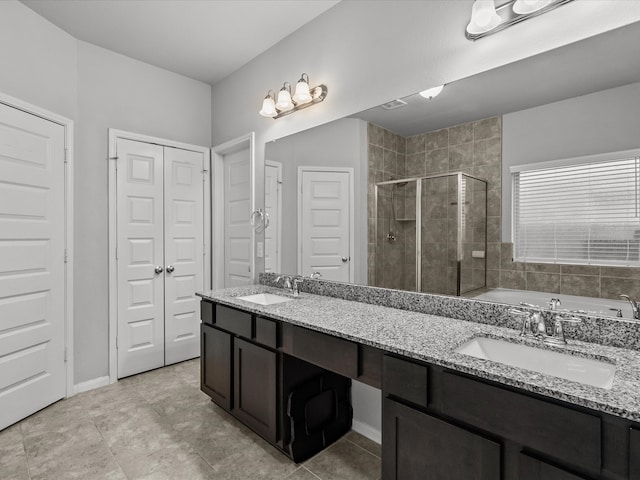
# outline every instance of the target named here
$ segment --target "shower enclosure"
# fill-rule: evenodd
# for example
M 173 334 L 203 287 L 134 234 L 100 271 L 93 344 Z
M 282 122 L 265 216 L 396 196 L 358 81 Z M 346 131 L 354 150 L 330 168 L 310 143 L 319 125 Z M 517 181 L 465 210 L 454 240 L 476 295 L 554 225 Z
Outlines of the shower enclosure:
M 462 172 L 451 172 L 443 174 L 393 180 L 376 183 L 374 189 L 375 215 L 375 269 L 370 274 L 370 284 L 382 287 L 441 294 L 460 295 L 486 286 L 487 208 L 487 182 Z

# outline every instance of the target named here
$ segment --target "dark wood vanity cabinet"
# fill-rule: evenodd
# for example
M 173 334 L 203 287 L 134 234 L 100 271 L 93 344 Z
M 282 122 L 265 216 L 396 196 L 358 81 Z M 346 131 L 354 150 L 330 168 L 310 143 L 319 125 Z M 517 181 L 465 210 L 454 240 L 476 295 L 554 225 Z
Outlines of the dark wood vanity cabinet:
M 350 379 L 356 379 L 383 390 L 382 480 L 640 480 L 640 425 L 623 419 L 395 354 L 330 335 L 210 302 L 203 302 L 201 389 L 220 405 L 297 462 L 308 458 L 341 436 L 351 426 Z
M 432 480 L 473 479 L 517 480 L 640 480 L 640 431 L 632 422 L 446 369 L 386 353 L 383 359 L 383 435 L 382 480 L 404 480 L 428 478 Z
M 307 335 L 296 336 L 296 342 L 287 341 L 288 350 L 282 347 L 283 326 L 280 322 L 223 305 L 202 301 L 201 310 L 202 323 L 201 328 L 201 389 L 216 403 L 297 462 L 305 460 L 335 441 L 350 429 L 352 416 L 350 396 L 350 379 L 325 368 L 334 366 L 334 350 L 325 350 L 323 359 L 318 348 L 312 348 Z M 307 362 L 301 352 L 310 352 L 315 364 Z M 357 370 L 358 361 L 355 357 L 353 366 Z M 300 355 L 288 355 L 294 351 Z

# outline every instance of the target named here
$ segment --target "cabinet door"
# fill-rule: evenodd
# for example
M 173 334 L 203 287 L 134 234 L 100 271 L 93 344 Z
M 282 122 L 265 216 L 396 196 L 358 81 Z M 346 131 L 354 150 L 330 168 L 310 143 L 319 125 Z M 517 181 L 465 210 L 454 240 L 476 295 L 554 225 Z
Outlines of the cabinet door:
M 212 398 L 212 400 L 226 410 L 230 410 L 232 405 L 232 391 L 231 387 L 232 375 L 232 349 L 231 345 L 232 339 L 231 335 L 206 324 L 201 324 L 201 390 Z
M 383 480 L 477 480 L 499 480 L 501 476 L 500 460 L 501 456 L 501 446 L 497 443 L 431 416 L 385 398 L 383 406 L 383 439 L 382 476 Z
M 264 438 L 273 443 L 278 440 L 277 435 L 277 353 L 240 339 L 236 338 L 234 342 L 234 406 L 232 413 L 238 418 Z
M 578 476 L 531 457 L 523 453 L 520 453 L 519 458 L 519 480 L 587 480 L 586 477 Z

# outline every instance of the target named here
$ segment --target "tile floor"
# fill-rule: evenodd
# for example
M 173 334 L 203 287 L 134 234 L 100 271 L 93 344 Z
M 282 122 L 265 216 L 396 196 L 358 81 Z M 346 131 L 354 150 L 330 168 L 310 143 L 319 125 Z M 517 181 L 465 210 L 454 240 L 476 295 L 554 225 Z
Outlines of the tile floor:
M 195 480 L 200 479 L 241 480 L 281 479 L 296 480 L 376 480 L 380 478 L 380 446 L 352 431 L 327 449 L 302 464 L 294 463 L 214 404 L 199 389 L 199 360 L 194 360 L 124 379 L 113 385 L 86 392 L 59 402 L 0 432 L 0 479 L 7 480 L 81 479 L 136 480 Z

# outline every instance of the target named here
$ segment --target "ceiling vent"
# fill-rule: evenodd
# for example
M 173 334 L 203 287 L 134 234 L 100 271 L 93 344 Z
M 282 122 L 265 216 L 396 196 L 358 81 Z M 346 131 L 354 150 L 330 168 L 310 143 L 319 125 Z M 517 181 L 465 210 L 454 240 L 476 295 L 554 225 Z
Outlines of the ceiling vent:
M 387 110 L 393 110 L 407 105 L 407 102 L 404 101 L 400 99 L 396 99 L 396 100 L 391 101 L 381 105 L 381 107 Z

